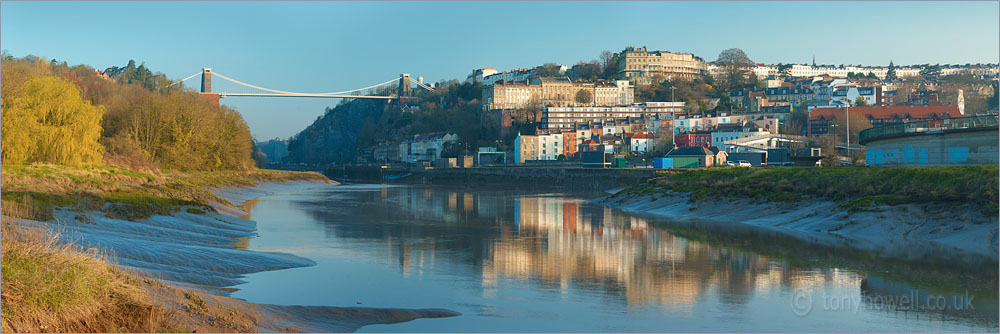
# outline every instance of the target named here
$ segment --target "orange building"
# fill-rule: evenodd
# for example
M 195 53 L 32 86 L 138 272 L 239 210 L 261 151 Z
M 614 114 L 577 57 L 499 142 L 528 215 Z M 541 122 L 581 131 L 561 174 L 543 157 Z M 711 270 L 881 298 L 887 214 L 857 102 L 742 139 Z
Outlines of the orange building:
M 563 153 L 566 157 L 570 157 L 574 156 L 577 151 L 577 136 L 575 130 L 567 130 L 562 132 L 564 149 L 563 148 Z

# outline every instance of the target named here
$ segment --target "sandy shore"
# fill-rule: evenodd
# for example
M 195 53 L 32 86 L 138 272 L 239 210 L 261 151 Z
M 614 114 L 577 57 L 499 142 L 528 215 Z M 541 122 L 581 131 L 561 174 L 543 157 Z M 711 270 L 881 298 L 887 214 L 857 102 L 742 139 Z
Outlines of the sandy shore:
M 610 196 L 595 200 L 596 203 L 635 212 L 665 217 L 680 223 L 706 223 L 748 226 L 784 234 L 806 241 L 838 247 L 849 247 L 873 252 L 886 257 L 914 260 L 935 256 L 952 256 L 958 261 L 968 261 L 972 264 L 988 261 L 997 262 L 998 246 L 998 217 L 986 215 L 977 207 L 970 205 L 918 205 L 914 204 L 884 207 L 878 212 L 849 212 L 831 201 L 810 200 L 793 203 L 757 202 L 741 199 L 709 199 L 692 203 L 685 193 L 670 196 L 636 195 Z
M 335 186 L 337 182 L 294 181 L 290 182 L 263 182 L 254 187 L 231 187 L 210 189 L 215 195 L 230 203 L 210 203 L 216 212 L 189 211 L 185 207 L 169 216 L 156 215 L 146 219 L 131 221 L 111 218 L 99 211 L 78 212 L 65 208 L 57 208 L 54 213 L 55 221 L 45 222 L 11 218 L 12 223 L 30 228 L 41 227 L 59 233 L 61 242 L 70 242 L 87 249 L 98 249 L 110 261 L 125 269 L 157 280 L 147 288 L 157 302 L 173 309 L 181 309 L 186 317 L 177 317 L 186 327 L 202 331 L 329 332 L 349 332 L 370 324 L 390 324 L 418 319 L 456 316 L 460 313 L 442 309 L 389 309 L 313 306 L 290 306 L 255 304 L 226 296 L 235 285 L 244 283 L 243 274 L 316 265 L 312 260 L 286 253 L 249 251 L 236 246 L 240 241 L 257 236 L 255 221 L 240 218 L 248 213 L 236 206 L 248 200 L 273 194 L 294 192 L 312 188 Z

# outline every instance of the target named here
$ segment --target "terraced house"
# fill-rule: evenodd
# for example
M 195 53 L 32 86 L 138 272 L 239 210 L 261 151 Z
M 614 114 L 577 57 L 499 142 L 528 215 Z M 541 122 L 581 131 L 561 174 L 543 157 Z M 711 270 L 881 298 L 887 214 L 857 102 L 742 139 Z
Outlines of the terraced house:
M 634 99 L 634 88 L 627 81 L 605 82 L 592 83 L 588 82 L 573 82 L 567 77 L 542 77 L 534 76 L 526 80 L 520 81 L 499 81 L 492 85 L 483 87 L 483 110 L 492 110 L 524 109 L 530 107 L 544 107 L 551 106 L 556 107 L 579 106 L 609 106 L 630 105 Z M 583 91 L 589 93 L 591 102 L 582 103 L 577 100 L 577 95 Z
M 692 79 L 700 77 L 708 73 L 708 64 L 701 58 L 689 53 L 675 53 L 667 51 L 647 51 L 646 47 L 637 48 L 629 46 L 622 51 L 622 67 L 620 73 L 623 73 L 625 78 L 637 85 L 648 85 L 652 83 L 653 79 L 658 77 L 666 80 L 677 79 Z

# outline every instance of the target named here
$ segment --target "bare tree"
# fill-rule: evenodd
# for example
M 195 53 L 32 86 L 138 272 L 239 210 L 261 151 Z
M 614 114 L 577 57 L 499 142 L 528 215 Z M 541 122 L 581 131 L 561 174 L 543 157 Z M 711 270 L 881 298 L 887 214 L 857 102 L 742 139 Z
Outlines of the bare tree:
M 735 48 L 731 48 L 721 52 L 716 64 L 723 68 L 723 76 L 722 81 L 726 90 L 735 89 L 743 85 L 750 70 L 754 63 L 741 49 Z
M 602 69 L 604 79 L 613 79 L 617 74 L 619 69 L 620 55 L 607 50 L 600 53 L 600 62 Z

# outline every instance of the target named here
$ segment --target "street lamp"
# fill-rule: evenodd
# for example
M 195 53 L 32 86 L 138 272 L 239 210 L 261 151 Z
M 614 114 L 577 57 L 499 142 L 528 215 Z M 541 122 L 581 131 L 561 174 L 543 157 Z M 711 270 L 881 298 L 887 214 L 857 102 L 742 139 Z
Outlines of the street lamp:
M 851 101 L 846 98 L 840 98 L 846 105 L 845 111 L 846 119 L 846 142 L 848 157 L 851 157 L 850 130 L 849 109 L 851 105 Z

